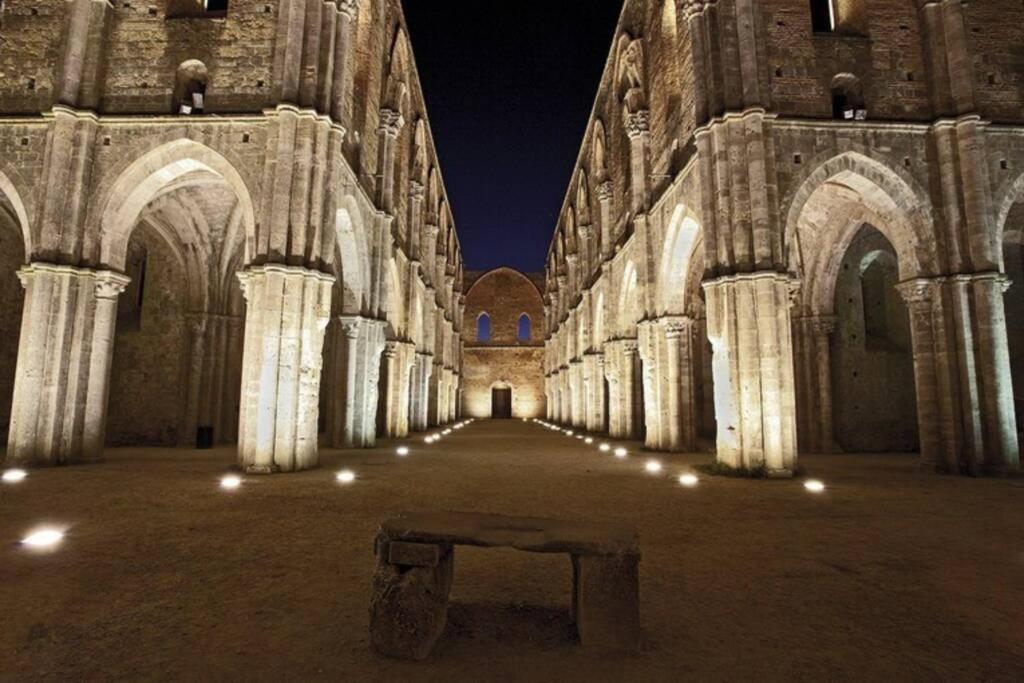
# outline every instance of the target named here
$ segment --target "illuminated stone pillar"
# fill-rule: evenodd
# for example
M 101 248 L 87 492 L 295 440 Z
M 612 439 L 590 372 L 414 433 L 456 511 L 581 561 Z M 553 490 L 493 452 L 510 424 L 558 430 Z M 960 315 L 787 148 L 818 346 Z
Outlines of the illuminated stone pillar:
M 381 375 L 382 434 L 388 438 L 405 438 L 409 432 L 410 398 L 410 381 L 415 360 L 415 347 L 411 343 L 391 340 L 385 343 Z
M 330 106 L 331 115 L 336 123 L 346 120 L 347 108 L 354 79 L 356 61 L 354 57 L 354 29 L 358 15 L 358 0 L 337 0 L 336 7 L 334 47 L 331 77 Z
M 612 181 L 608 180 L 597 185 L 597 193 L 600 210 L 600 238 L 601 258 L 603 262 L 608 262 L 612 258 L 617 237 L 614 233 L 614 227 L 612 219 L 612 204 L 614 196 L 614 186 Z
M 694 360 L 695 356 L 694 320 L 681 316 L 670 316 L 642 323 L 640 327 L 640 350 L 643 366 L 646 430 L 646 445 L 653 450 L 681 451 L 695 451 L 697 443 L 698 417 Z
M 1019 471 L 1019 448 L 1013 402 L 1003 295 L 1007 286 L 1005 277 L 997 273 L 914 279 L 899 286 L 910 312 L 922 464 L 924 468 L 952 474 L 1000 474 Z
M 640 375 L 639 345 L 637 339 L 621 339 L 607 342 L 605 346 L 606 376 L 609 382 L 609 434 L 614 438 L 629 439 L 636 438 L 639 433 L 639 405 L 641 384 Z
M 575 360 L 570 363 L 570 379 L 569 377 L 572 405 L 570 419 L 571 424 L 575 428 L 584 429 L 586 425 L 585 400 L 584 365 L 583 360 Z
M 113 340 L 117 309 L 117 298 L 129 282 L 129 278 L 117 273 L 41 263 L 34 263 L 19 270 L 18 276 L 26 291 L 21 330 L 6 462 L 11 465 L 46 466 L 95 461 L 102 457 Z
M 392 213 L 394 209 L 394 170 L 397 141 L 405 122 L 401 113 L 390 109 L 381 109 L 379 115 L 380 124 L 378 129 L 379 145 L 379 171 L 378 202 L 380 209 L 386 213 Z
M 793 319 L 793 338 L 797 403 L 798 433 L 801 450 L 808 453 L 834 453 L 840 450 L 834 439 L 831 367 L 831 338 L 836 330 L 837 320 L 834 316 L 812 316 Z
M 384 322 L 356 316 L 341 316 L 336 318 L 338 329 L 333 347 L 335 376 L 328 406 L 327 441 L 334 448 L 362 448 L 375 446 L 380 360 L 384 347 Z
M 634 212 L 640 214 L 645 212 L 649 190 L 650 166 L 649 160 L 650 128 L 650 113 L 644 109 L 634 112 L 625 114 L 625 128 L 630 141 L 630 157 L 632 201 L 632 208 Z
M 585 428 L 590 432 L 604 432 L 605 423 L 604 368 L 604 353 L 591 352 L 584 355 L 584 381 L 587 398 L 586 403 L 586 421 Z
M 459 419 L 459 399 L 461 387 L 461 375 L 457 370 L 452 370 L 452 389 L 449 396 L 449 408 L 450 422 Z
M 416 356 L 413 374 L 413 388 L 411 426 L 413 431 L 425 431 L 429 425 L 429 403 L 430 381 L 434 366 L 434 357 L 432 353 L 418 352 Z
M 764 272 L 725 277 L 705 283 L 707 306 L 708 334 L 712 342 L 715 401 L 718 428 L 717 455 L 719 463 L 734 468 L 755 471 L 761 470 L 774 477 L 793 476 L 797 461 L 797 441 L 794 369 L 791 338 L 790 303 L 791 280 L 783 274 Z
M 246 472 L 258 474 L 300 471 L 318 465 L 318 435 L 319 399 L 324 337 L 329 318 L 333 277 L 318 271 L 284 265 L 265 265 L 249 268 L 238 274 L 248 306 L 245 332 L 239 438 L 239 462 Z

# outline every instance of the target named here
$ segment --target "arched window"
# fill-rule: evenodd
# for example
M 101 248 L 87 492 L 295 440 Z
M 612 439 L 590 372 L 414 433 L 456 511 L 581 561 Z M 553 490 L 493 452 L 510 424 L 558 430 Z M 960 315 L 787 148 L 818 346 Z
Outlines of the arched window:
M 226 16 L 228 8 L 228 0 L 171 0 L 166 15 L 168 19 L 185 18 L 221 18 Z
M 531 321 L 528 315 L 524 313 L 520 317 L 518 323 L 518 340 L 521 342 L 530 342 L 532 338 L 532 329 Z
M 854 120 L 861 121 L 867 119 L 867 113 L 864 102 L 862 85 L 859 78 L 849 73 L 842 73 L 834 77 L 831 88 L 834 118 L 842 120 Z
M 812 29 L 816 33 L 866 34 L 867 30 L 867 5 L 866 0 L 810 0 L 811 8 Z
M 817 33 L 828 33 L 836 31 L 837 27 L 837 20 L 835 0 L 811 0 L 811 11 L 813 31 Z
M 205 106 L 205 97 L 208 80 L 208 70 L 204 63 L 198 60 L 187 60 L 178 67 L 174 97 L 174 113 L 185 115 L 203 114 Z
M 489 342 L 491 339 L 491 323 L 489 315 L 487 313 L 483 313 L 478 317 L 477 324 L 477 342 Z

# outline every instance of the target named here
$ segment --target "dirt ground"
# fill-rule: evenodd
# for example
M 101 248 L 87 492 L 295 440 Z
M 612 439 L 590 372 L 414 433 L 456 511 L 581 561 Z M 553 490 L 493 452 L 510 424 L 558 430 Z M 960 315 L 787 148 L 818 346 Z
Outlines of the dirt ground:
M 802 459 L 810 474 L 828 483 L 825 495 L 807 494 L 800 483 L 704 478 L 695 490 L 675 482 L 680 471 L 709 461 L 709 456 L 657 456 L 667 465 L 661 477 L 643 472 L 650 454 L 636 453 L 623 462 L 535 424 L 480 421 L 433 447 L 411 439 L 412 456 L 397 459 L 393 442 L 371 451 L 326 451 L 319 471 L 266 478 L 247 477 L 236 493 L 220 491 L 217 480 L 233 463 L 233 451 L 113 450 L 102 465 L 35 471 L 21 484 L 0 486 L 0 680 L 103 680 L 107 679 L 468 681 L 483 680 L 597 681 L 744 680 L 1019 680 L 1024 669 L 1024 479 L 976 480 L 917 474 L 913 456 L 816 456 Z M 568 558 L 498 550 L 458 549 L 449 631 L 429 661 L 417 664 L 383 660 L 368 650 L 368 603 L 375 526 L 386 516 L 405 510 L 458 510 L 631 522 L 640 530 L 643 651 L 633 658 L 598 656 L 577 647 L 567 618 L 571 572 Z M 69 527 L 65 543 L 51 553 L 28 552 L 17 540 L 44 521 Z M 334 473 L 351 467 L 360 477 L 351 487 L 337 484 Z

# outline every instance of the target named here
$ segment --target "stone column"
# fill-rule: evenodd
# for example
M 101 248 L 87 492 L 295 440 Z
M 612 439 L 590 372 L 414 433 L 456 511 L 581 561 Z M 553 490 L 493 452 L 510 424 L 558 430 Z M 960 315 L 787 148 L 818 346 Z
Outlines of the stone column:
M 605 417 L 604 377 L 605 373 L 604 362 L 604 354 L 600 352 L 590 352 L 584 356 L 584 369 L 588 394 L 587 403 L 586 430 L 595 433 L 604 431 Z
M 996 272 L 938 278 L 922 278 L 901 284 L 900 291 L 910 310 L 922 467 L 952 474 L 999 474 L 1019 471 L 1019 447 L 1013 401 L 1003 298 L 1006 286 L 1006 278 Z
M 459 419 L 460 412 L 459 407 L 459 399 L 461 388 L 461 375 L 457 370 L 453 370 L 452 389 L 449 400 L 449 414 L 452 421 Z
M 246 472 L 257 474 L 300 471 L 318 465 L 319 394 L 324 336 L 329 319 L 333 277 L 321 272 L 299 267 L 276 265 L 264 265 L 246 269 L 238 275 L 248 305 L 244 346 L 239 448 L 239 462 Z
M 417 352 L 415 361 L 413 393 L 412 430 L 417 431 L 425 431 L 428 427 L 429 419 L 428 415 L 430 380 L 434 365 L 434 354 L 423 352 Z
M 569 380 L 572 399 L 572 412 L 570 416 L 571 425 L 575 428 L 584 429 L 586 425 L 585 400 L 586 394 L 584 388 L 584 369 L 582 360 L 573 360 L 570 364 L 570 376 Z
M 383 359 L 381 367 L 383 391 L 381 403 L 383 411 L 381 423 L 383 435 L 389 438 L 405 438 L 409 432 L 410 396 L 410 381 L 415 358 L 415 347 L 407 342 L 391 340 L 385 343 Z
M 424 201 L 425 199 L 425 188 L 422 183 L 415 180 L 409 182 L 409 209 L 410 213 L 408 242 L 410 258 L 414 261 L 420 261 L 423 257 L 420 243 Z
M 694 320 L 683 316 L 668 316 L 640 324 L 640 350 L 643 366 L 646 428 L 646 446 L 652 450 L 691 451 L 696 450 L 698 419 L 695 373 Z
M 346 118 L 346 108 L 352 88 L 355 70 L 354 45 L 354 30 L 358 14 L 358 0 L 336 0 L 337 11 L 334 46 L 330 112 L 334 122 L 343 122 Z
M 378 205 L 381 210 L 389 214 L 393 214 L 394 208 L 394 184 L 395 176 L 394 172 L 397 140 L 405 123 L 402 113 L 389 109 L 381 109 L 379 116 L 380 121 L 378 130 L 379 140 L 379 164 Z
M 96 461 L 102 457 L 113 340 L 117 310 L 117 298 L 131 280 L 118 273 L 34 262 L 19 271 L 18 276 L 26 292 L 20 339 L 6 463 L 13 465 L 45 466 Z
M 328 428 L 328 441 L 333 448 L 359 448 L 372 447 L 376 440 L 376 416 L 377 412 L 380 357 L 384 347 L 384 322 L 358 316 L 342 316 L 337 318 L 338 328 L 334 343 L 336 377 L 336 386 L 333 392 L 335 400 L 329 403 Z
M 718 430 L 718 462 L 729 467 L 748 470 L 764 470 L 769 476 L 786 477 L 794 475 L 797 459 L 797 441 L 794 368 L 791 337 L 790 304 L 791 281 L 784 275 L 772 271 L 723 277 L 706 283 L 708 334 L 713 346 L 713 361 L 715 401 Z
M 600 231 L 601 257 L 603 262 L 609 262 L 613 256 L 617 236 L 614 233 L 614 226 L 612 222 L 612 203 L 614 195 L 614 187 L 611 179 L 597 185 L 597 192 L 600 208 Z
M 840 450 L 834 439 L 834 428 L 831 369 L 831 338 L 836 330 L 837 320 L 835 316 L 810 316 L 793 319 L 793 340 L 795 364 L 795 381 L 797 401 L 798 436 L 802 451 L 810 453 L 834 453 Z
M 647 207 L 650 177 L 649 149 L 650 135 L 650 116 L 648 111 L 641 110 L 625 114 L 625 125 L 627 134 L 630 140 L 630 147 L 632 203 L 632 209 L 634 213 L 644 213 Z

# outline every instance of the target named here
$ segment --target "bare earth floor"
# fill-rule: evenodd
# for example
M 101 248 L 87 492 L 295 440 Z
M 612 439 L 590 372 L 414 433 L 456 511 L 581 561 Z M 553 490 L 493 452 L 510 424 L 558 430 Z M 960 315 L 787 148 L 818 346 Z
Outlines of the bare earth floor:
M 917 474 L 914 456 L 814 456 L 802 459 L 809 472 L 830 486 L 824 495 L 807 494 L 800 483 L 704 478 L 696 489 L 681 488 L 675 477 L 689 466 L 709 462 L 709 456 L 657 456 L 667 464 L 663 477 L 644 473 L 645 453 L 621 462 L 575 440 L 522 422 L 478 422 L 433 447 L 411 439 L 412 456 L 397 459 L 392 442 L 372 451 L 325 451 L 319 471 L 267 478 L 248 477 L 234 494 L 220 491 L 217 480 L 232 464 L 233 451 L 113 450 L 103 465 L 32 472 L 22 484 L 0 486 L 0 680 L 138 679 L 525 680 L 817 680 L 1019 680 L 1024 666 L 1024 480 L 974 480 Z M 460 510 L 579 519 L 625 520 L 639 527 L 644 556 L 641 568 L 643 652 L 630 658 L 595 656 L 575 646 L 567 617 L 571 571 L 568 558 L 496 550 L 458 549 L 450 628 L 430 661 L 418 664 L 386 661 L 369 652 L 367 615 L 374 531 L 381 518 L 405 510 Z M 16 541 L 41 522 L 70 526 L 66 542 L 51 554 L 30 553 Z M 345 466 L 358 472 L 358 482 L 346 487 L 335 482 L 334 473 Z

